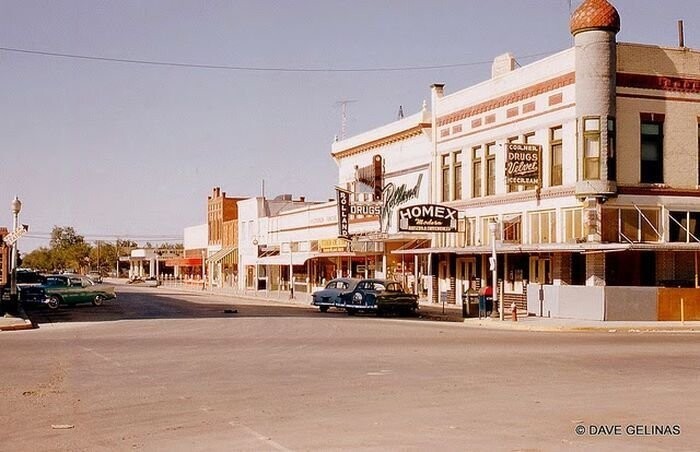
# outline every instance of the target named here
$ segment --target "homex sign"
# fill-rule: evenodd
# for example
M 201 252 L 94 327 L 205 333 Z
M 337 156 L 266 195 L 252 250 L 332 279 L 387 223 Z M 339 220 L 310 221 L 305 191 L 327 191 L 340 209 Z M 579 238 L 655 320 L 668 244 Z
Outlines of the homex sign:
M 450 207 L 433 204 L 420 204 L 399 209 L 398 213 L 399 223 L 398 230 L 405 232 L 458 232 L 458 210 Z

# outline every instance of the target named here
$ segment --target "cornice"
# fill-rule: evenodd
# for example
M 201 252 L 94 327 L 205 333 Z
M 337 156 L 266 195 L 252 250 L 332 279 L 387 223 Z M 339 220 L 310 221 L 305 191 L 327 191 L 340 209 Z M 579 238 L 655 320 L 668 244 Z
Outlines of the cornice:
M 572 72 L 529 86 L 495 98 L 457 111 L 437 118 L 436 126 L 442 126 L 493 110 L 525 100 L 572 84 L 575 82 L 575 73 Z
M 405 130 L 377 139 L 352 147 L 331 155 L 336 159 L 340 159 L 390 144 L 397 142 L 406 140 L 422 134 L 425 129 L 429 129 L 431 127 L 430 123 L 420 123 L 420 124 Z

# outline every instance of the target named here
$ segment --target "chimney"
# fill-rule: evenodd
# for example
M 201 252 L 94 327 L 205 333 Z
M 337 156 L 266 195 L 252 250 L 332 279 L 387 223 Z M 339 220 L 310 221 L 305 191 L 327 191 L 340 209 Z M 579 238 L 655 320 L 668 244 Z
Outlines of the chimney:
M 683 20 L 678 20 L 678 31 L 679 47 L 683 48 L 685 47 L 684 42 L 684 27 Z
M 503 74 L 513 71 L 516 67 L 516 61 L 514 57 L 511 53 L 506 53 L 496 57 L 493 62 L 492 67 L 492 79 Z
M 442 84 L 439 83 L 431 85 L 431 88 L 435 97 L 440 98 L 444 96 L 444 88 L 445 84 Z

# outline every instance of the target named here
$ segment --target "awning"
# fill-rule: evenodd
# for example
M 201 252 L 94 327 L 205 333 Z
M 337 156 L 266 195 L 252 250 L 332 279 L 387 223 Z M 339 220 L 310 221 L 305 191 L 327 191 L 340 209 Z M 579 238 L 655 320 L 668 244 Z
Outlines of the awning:
M 164 265 L 169 266 L 179 266 L 183 267 L 202 266 L 202 258 L 174 258 L 172 259 L 167 259 L 164 261 Z
M 424 249 L 429 247 L 431 243 L 431 239 L 427 238 L 422 238 L 418 239 L 415 239 L 408 242 L 400 247 L 393 252 L 400 251 L 414 251 L 420 249 Z
M 261 257 L 257 259 L 257 265 L 276 265 L 287 266 L 291 263 L 294 265 L 304 265 L 308 259 L 323 258 L 352 257 L 358 255 L 353 252 L 331 252 L 327 253 L 315 252 L 295 252 L 290 255 L 289 253 L 285 253 L 273 256 Z
M 264 257 L 260 257 L 256 261 L 258 265 L 279 265 L 283 266 L 292 264 L 293 265 L 302 265 L 310 258 L 313 253 L 305 252 L 296 252 L 292 253 L 287 253 Z
M 585 253 L 583 254 L 616 252 L 629 250 L 680 251 L 700 251 L 700 243 L 579 243 L 526 244 L 525 244 L 498 243 L 496 247 L 497 254 L 538 253 Z M 492 250 L 491 246 L 471 246 L 467 247 L 441 247 L 423 248 L 408 250 L 401 249 L 392 251 L 392 254 L 430 254 L 451 253 L 459 255 L 480 254 L 491 254 Z
M 238 259 L 237 252 L 236 254 L 237 248 L 235 247 L 227 247 L 220 250 L 206 260 L 209 263 L 216 263 L 221 262 L 229 264 L 233 264 L 237 263 Z

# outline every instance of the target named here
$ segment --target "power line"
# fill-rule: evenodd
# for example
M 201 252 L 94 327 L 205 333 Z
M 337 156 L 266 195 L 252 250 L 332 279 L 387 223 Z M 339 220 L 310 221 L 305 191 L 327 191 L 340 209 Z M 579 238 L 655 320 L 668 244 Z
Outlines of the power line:
M 0 51 L 54 57 L 86 60 L 170 67 L 240 71 L 257 72 L 284 72 L 323 73 L 362 72 L 388 72 L 445 69 L 487 64 L 491 64 L 492 60 L 437 65 L 365 68 L 322 68 L 292 67 L 268 67 L 188 63 L 165 61 L 120 58 L 104 57 L 100 56 L 53 52 L 38 50 L 4 47 L 0 47 Z M 558 52 L 557 50 L 521 56 L 521 59 L 534 58 Z

